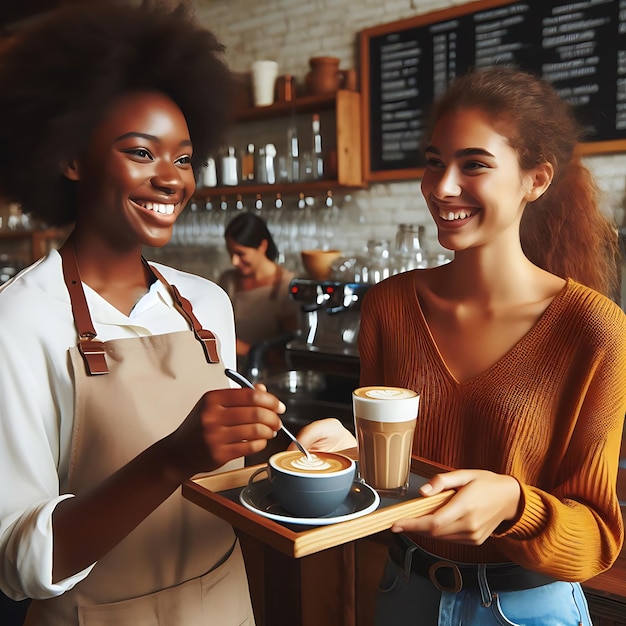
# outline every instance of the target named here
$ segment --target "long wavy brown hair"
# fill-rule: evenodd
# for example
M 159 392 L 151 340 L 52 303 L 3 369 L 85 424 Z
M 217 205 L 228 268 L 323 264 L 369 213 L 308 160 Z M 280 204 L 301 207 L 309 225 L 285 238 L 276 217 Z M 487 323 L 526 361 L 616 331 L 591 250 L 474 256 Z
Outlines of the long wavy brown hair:
M 583 134 L 571 108 L 547 81 L 535 75 L 510 67 L 498 67 L 470 72 L 456 79 L 448 90 L 434 106 L 430 130 L 438 118 L 449 111 L 460 108 L 477 108 L 488 114 L 500 133 L 506 137 L 517 152 L 521 168 L 527 170 L 547 161 L 554 167 L 554 180 L 541 198 L 527 205 L 521 222 L 520 237 L 523 249 L 528 258 L 539 267 L 564 278 L 569 277 L 606 295 L 615 296 L 618 283 L 619 246 L 616 226 L 600 208 L 598 188 L 593 176 L 577 154 L 576 147 Z

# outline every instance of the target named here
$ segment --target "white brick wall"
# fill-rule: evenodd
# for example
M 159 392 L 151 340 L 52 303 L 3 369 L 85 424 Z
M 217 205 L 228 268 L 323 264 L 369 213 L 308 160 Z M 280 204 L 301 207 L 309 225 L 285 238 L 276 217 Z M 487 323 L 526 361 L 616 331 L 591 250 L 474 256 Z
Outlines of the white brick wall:
M 281 73 L 291 73 L 301 82 L 308 69 L 308 59 L 313 56 L 330 55 L 340 57 L 342 69 L 358 67 L 358 32 L 364 28 L 464 3 L 460 1 L 435 0 L 195 0 L 198 16 L 227 45 L 227 59 L 232 70 L 245 73 L 254 59 L 271 58 L 278 61 Z M 368 189 L 354 194 L 366 217 L 366 224 L 354 224 L 349 230 L 341 229 L 334 244 L 344 249 L 354 249 L 361 246 L 370 238 L 393 238 L 398 222 L 419 222 L 425 224 L 430 240 L 435 234 L 417 182 L 396 182 L 388 184 L 375 184 Z M 595 173 L 603 193 L 606 210 L 615 214 L 619 224 L 626 222 L 625 186 L 626 176 L 626 154 L 588 157 L 587 162 Z

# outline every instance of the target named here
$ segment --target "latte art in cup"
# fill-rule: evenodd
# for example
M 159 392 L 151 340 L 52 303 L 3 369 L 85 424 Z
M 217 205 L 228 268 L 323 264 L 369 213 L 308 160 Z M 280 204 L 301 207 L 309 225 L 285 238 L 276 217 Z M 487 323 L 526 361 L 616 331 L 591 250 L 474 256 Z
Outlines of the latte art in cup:
M 349 458 L 338 456 L 323 455 L 323 458 L 313 453 L 310 460 L 299 451 L 293 451 L 295 452 L 282 454 L 273 459 L 272 464 L 279 469 L 301 473 L 333 473 L 343 470 L 350 468 Z
M 402 388 L 377 386 L 357 388 L 353 393 L 358 398 L 375 400 L 393 400 L 414 399 L 418 394 L 414 391 Z M 389 421 L 393 421 L 392 417 Z M 404 417 L 401 421 L 405 421 Z
M 407 493 L 413 438 L 419 403 L 419 394 L 413 390 L 384 386 L 371 386 L 359 388 L 353 391 L 353 409 L 359 453 L 359 465 L 361 477 L 372 487 L 385 496 L 401 496 Z
M 255 479 L 261 474 L 266 473 L 270 482 L 272 494 L 280 506 L 290 514 L 304 518 L 314 518 L 329 515 L 341 505 L 350 492 L 355 477 L 356 463 L 350 458 L 334 452 L 317 452 L 313 459 L 309 459 L 299 451 L 283 451 L 271 456 L 267 465 L 256 470 L 249 478 L 249 484 L 254 484 Z

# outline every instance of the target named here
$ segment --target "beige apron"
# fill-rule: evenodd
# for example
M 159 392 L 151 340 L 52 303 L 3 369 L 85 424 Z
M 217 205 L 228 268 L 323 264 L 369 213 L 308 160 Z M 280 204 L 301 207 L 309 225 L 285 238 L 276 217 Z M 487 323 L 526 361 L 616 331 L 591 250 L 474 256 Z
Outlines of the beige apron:
M 95 337 L 71 246 L 66 246 L 62 252 L 64 272 L 81 341 L 78 347 L 69 348 L 69 356 L 75 381 L 75 411 L 68 485 L 61 485 L 61 492 L 82 493 L 114 472 L 156 441 L 172 432 L 185 418 L 205 391 L 229 386 L 219 359 L 216 339 L 210 331 L 202 330 L 187 301 L 152 268 L 157 277 L 168 286 L 181 312 L 188 320 L 193 330 L 152 336 L 99 342 Z M 119 544 L 97 563 L 89 575 L 72 589 L 56 598 L 31 603 L 26 625 L 47 626 L 194 626 L 198 625 L 235 626 L 254 624 L 243 560 L 231 525 L 182 498 L 178 489 Z M 219 471 L 241 467 L 239 459 Z

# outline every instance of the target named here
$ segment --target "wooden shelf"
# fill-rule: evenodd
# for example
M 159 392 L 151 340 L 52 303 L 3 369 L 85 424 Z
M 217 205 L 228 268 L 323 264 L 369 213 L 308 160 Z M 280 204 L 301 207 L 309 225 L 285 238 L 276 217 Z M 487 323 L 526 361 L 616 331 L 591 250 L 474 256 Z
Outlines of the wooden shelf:
M 257 184 L 248 184 L 237 186 L 202 187 L 197 189 L 194 195 L 196 199 L 200 200 L 208 198 L 216 198 L 220 196 L 232 196 L 240 194 L 243 196 L 253 196 L 260 194 L 265 197 L 279 193 L 285 196 L 297 195 L 303 193 L 310 195 L 324 193 L 329 190 L 343 190 L 348 191 L 355 188 L 363 187 L 363 185 L 342 185 L 335 179 L 330 179 L 326 180 L 306 181 L 299 183 Z
M 320 95 L 312 95 L 300 97 L 287 102 L 276 102 L 270 106 L 262 107 L 250 107 L 240 110 L 235 113 L 235 121 L 239 123 L 287 116 L 292 113 L 311 113 L 322 110 L 330 110 L 334 108 L 337 99 L 340 93 L 345 92 L 345 90 L 341 90 L 335 93 Z
M 235 119 L 238 124 L 261 122 L 268 119 L 286 117 L 290 115 L 303 114 L 326 110 L 335 112 L 336 166 L 336 175 L 328 179 L 290 183 L 268 184 L 243 184 L 235 186 L 199 187 L 195 194 L 198 199 L 210 197 L 263 194 L 272 195 L 279 193 L 286 195 L 296 195 L 300 193 L 318 193 L 330 190 L 346 190 L 366 187 L 362 172 L 361 137 L 361 114 L 360 93 L 348 90 L 339 90 L 335 93 L 316 96 L 304 96 L 289 102 L 279 102 L 267 107 L 246 108 L 235 114 Z

